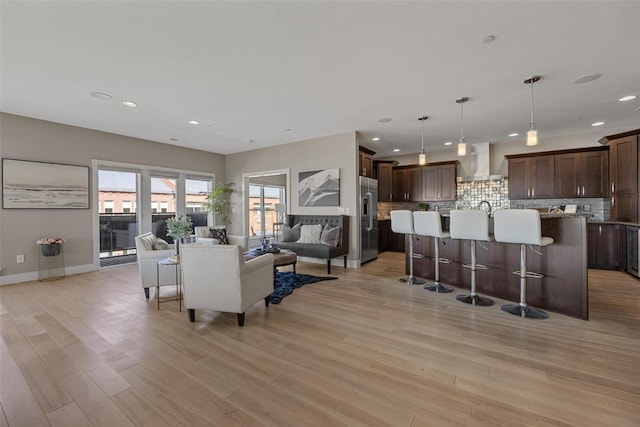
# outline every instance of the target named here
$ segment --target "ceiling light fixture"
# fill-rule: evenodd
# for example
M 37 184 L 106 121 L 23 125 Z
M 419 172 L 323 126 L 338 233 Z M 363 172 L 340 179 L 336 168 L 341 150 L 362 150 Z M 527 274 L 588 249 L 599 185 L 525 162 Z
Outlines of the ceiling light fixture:
M 381 139 L 379 137 L 376 137 L 372 138 L 372 141 L 378 141 Z
M 388 117 L 386 117 L 378 119 L 378 122 L 383 123 L 387 123 L 392 121 L 392 118 Z
M 533 88 L 533 84 L 542 78 L 539 76 L 533 76 L 523 81 L 526 84 L 531 84 L 531 100 L 530 104 L 531 108 L 531 114 L 530 129 L 527 133 L 527 137 L 526 146 L 534 146 L 538 144 L 538 133 L 536 129 L 535 130 L 534 113 Z
M 603 75 L 600 73 L 596 73 L 592 74 L 584 75 L 575 79 L 574 82 L 576 84 L 580 84 L 590 82 L 595 80 L 601 77 Z
M 595 127 L 604 125 L 606 123 L 601 121 L 600 121 L 598 122 L 593 122 L 591 126 Z
M 89 95 L 98 99 L 105 100 L 110 100 L 114 98 L 110 95 L 106 93 L 100 92 L 93 92 Z
M 464 97 L 456 99 L 456 103 L 459 103 L 461 107 L 461 119 L 460 132 L 460 136 L 457 148 L 457 156 L 466 156 L 467 152 L 465 140 L 463 132 L 463 107 L 464 103 L 470 99 L 467 97 Z
M 121 103 L 123 104 L 123 105 L 130 108 L 134 108 L 138 106 L 137 105 L 135 102 L 127 101 L 125 101 Z
M 200 123 L 199 121 L 195 120 L 191 120 L 187 123 L 194 125 L 199 125 Z
M 630 101 L 635 99 L 638 97 L 635 95 L 629 95 L 618 99 L 618 101 L 623 102 Z
M 453 143 L 450 141 L 448 141 L 443 144 L 446 146 L 451 146 Z
M 398 152 L 401 150 L 397 148 L 392 150 L 394 151 L 392 152 Z
M 512 133 L 507 136 L 512 137 L 518 136 L 518 133 Z
M 428 116 L 423 116 L 418 118 L 422 123 L 422 131 L 421 148 L 421 152 L 419 156 L 419 165 L 425 165 L 426 163 L 426 156 L 424 146 L 424 123 L 428 118 Z

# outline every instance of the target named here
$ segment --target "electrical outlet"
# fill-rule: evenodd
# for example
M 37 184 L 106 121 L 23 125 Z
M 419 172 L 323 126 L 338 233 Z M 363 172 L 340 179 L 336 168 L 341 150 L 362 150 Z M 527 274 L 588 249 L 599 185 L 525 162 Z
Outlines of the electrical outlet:
M 24 263 L 25 259 L 25 258 L 23 254 L 18 254 L 20 255 L 17 255 L 16 259 L 16 263 Z
M 589 204 L 585 204 L 583 208 L 585 212 L 590 212 L 591 210 L 591 205 Z

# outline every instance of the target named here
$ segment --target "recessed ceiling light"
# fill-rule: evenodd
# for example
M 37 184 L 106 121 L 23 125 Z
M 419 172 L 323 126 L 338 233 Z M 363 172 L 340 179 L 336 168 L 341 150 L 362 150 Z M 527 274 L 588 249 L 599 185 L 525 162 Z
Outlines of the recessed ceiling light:
M 105 100 L 110 100 L 114 98 L 110 95 L 106 93 L 98 92 L 92 92 L 90 95 L 98 99 Z
M 178 142 L 177 141 L 179 140 L 177 138 L 173 138 L 173 137 L 169 139 L 172 141 Z
M 603 75 L 600 73 L 596 73 L 592 74 L 584 75 L 580 77 L 579 77 L 574 80 L 574 83 L 578 84 L 590 82 L 597 79 L 601 77 Z
M 394 151 L 392 152 L 398 152 L 401 150 L 397 148 L 392 150 Z
M 495 36 L 493 35 L 488 35 L 483 39 L 483 43 L 490 43 L 494 41 L 495 40 Z
M 518 136 L 518 133 L 512 133 L 507 136 L 512 137 Z
M 624 102 L 633 100 L 637 98 L 637 96 L 635 95 L 628 95 L 630 96 L 625 96 L 617 100 L 621 101 L 619 102 Z
M 392 120 L 393 119 L 389 117 L 386 117 L 378 119 L 378 122 L 385 123 L 391 122 Z
M 601 122 L 596 122 L 592 123 L 592 126 L 597 127 L 597 126 L 601 126 L 605 124 L 605 122 L 599 121 Z
M 187 123 L 194 125 L 199 125 L 200 123 L 199 121 L 195 120 L 191 120 Z
M 376 137 L 372 138 L 372 141 L 378 141 L 381 139 L 379 137 Z
M 252 139 L 250 139 L 246 142 L 251 143 L 249 144 L 256 142 Z
M 453 144 L 451 141 L 448 141 L 444 143 L 445 146 L 449 146 Z
M 123 104 L 123 105 L 130 108 L 134 108 L 138 106 L 137 105 L 135 102 L 127 101 L 125 101 L 121 103 Z
M 286 129 L 284 129 L 284 132 L 288 132 L 292 130 L 289 128 Z

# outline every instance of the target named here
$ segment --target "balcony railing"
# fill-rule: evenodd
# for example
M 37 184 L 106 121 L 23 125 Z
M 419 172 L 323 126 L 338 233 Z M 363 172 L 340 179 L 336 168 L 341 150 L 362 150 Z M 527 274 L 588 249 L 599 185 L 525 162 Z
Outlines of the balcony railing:
M 99 214 L 100 246 L 101 257 L 106 257 L 113 256 L 117 254 L 128 254 L 135 253 L 135 238 L 139 233 L 135 213 L 103 213 Z M 152 216 L 152 231 L 157 237 L 165 240 L 169 243 L 173 243 L 173 238 L 167 235 L 166 220 L 171 217 L 175 216 L 175 213 L 154 213 Z M 207 212 L 190 212 L 185 215 L 191 218 L 194 226 L 207 226 Z

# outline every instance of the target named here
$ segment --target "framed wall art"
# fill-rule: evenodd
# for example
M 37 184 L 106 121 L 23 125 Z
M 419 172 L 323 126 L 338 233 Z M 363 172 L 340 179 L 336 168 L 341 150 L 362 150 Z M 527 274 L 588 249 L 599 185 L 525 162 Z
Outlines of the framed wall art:
M 9 159 L 2 158 L 2 208 L 7 209 L 89 209 L 89 187 L 90 175 L 88 166 L 81 166 Z
M 309 207 L 312 206 L 340 206 L 340 186 L 339 169 L 327 169 L 325 170 L 311 171 L 299 173 L 298 191 L 299 206 Z

